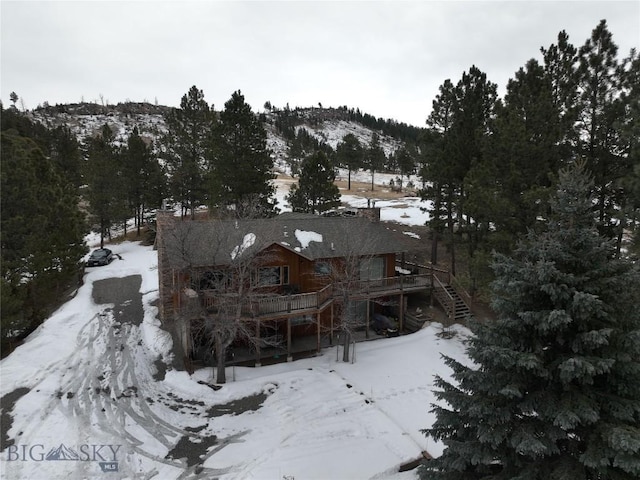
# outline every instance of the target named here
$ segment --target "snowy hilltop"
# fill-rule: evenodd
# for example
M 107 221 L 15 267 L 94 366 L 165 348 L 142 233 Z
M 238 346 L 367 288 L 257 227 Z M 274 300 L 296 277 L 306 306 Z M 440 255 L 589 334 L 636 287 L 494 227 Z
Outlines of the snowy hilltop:
M 313 107 L 309 108 L 279 109 L 270 107 L 258 113 L 267 134 L 267 144 L 272 153 L 276 167 L 283 164 L 289 156 L 289 150 L 292 140 L 287 134 L 286 127 L 282 128 L 283 123 L 292 125 L 294 135 L 303 129 L 319 142 L 327 145 L 335 150 L 346 134 L 353 134 L 363 146 L 370 145 L 374 133 L 378 134 L 381 148 L 388 157 L 408 142 L 416 142 L 419 129 L 389 120 L 377 119 L 367 114 L 346 107 L 332 108 Z M 105 124 L 109 125 L 118 141 L 123 144 L 136 126 L 141 136 L 151 143 L 156 143 L 166 131 L 165 114 L 172 108 L 148 103 L 125 102 L 114 105 L 103 105 L 95 103 L 82 103 L 39 107 L 31 111 L 26 112 L 29 118 L 48 127 L 68 126 L 82 143 L 88 138 L 99 134 Z

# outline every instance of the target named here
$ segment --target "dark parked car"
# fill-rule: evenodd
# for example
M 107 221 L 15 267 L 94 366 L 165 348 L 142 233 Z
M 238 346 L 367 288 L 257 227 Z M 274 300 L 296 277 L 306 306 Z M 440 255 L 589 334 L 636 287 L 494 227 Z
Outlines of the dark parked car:
M 91 267 L 96 266 L 106 265 L 110 263 L 113 259 L 113 254 L 111 250 L 106 248 L 101 248 L 103 249 L 98 249 L 93 251 L 87 261 L 87 266 Z
M 372 317 L 372 323 L 371 325 L 374 331 L 379 335 L 383 335 L 389 337 L 397 337 L 399 334 L 398 329 L 394 322 L 389 318 L 383 315 L 378 313 L 374 313 Z

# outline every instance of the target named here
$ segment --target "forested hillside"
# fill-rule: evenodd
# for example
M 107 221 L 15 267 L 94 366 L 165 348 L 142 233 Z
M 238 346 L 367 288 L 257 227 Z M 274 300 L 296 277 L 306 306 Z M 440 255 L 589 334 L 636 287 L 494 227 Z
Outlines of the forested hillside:
M 360 110 L 346 107 L 316 107 L 276 108 L 268 102 L 258 115 L 267 133 L 268 146 L 277 165 L 287 164 L 290 157 L 298 158 L 317 149 L 334 150 L 346 134 L 351 133 L 364 145 L 368 145 L 374 133 L 378 134 L 382 148 L 387 156 L 392 156 L 394 152 L 406 144 L 418 145 L 423 129 L 388 119 L 377 118 Z M 76 136 L 79 142 L 84 142 L 86 138 L 99 135 L 104 125 L 109 125 L 117 142 L 125 142 L 135 126 L 146 141 L 159 147 L 161 137 L 167 132 L 166 119 L 172 108 L 166 106 L 135 102 L 126 102 L 113 105 L 93 103 L 65 104 L 40 106 L 33 110 L 24 112 L 28 118 L 49 128 L 64 126 L 69 128 Z

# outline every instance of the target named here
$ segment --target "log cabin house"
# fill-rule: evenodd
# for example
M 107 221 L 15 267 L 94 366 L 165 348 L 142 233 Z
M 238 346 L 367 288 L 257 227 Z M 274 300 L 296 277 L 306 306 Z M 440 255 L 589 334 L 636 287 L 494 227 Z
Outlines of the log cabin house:
M 433 289 L 433 273 L 403 266 L 404 254 L 419 246 L 418 241 L 391 229 L 379 221 L 380 209 L 367 207 L 352 217 L 339 216 L 331 217 L 294 213 L 287 213 L 268 219 L 234 220 L 187 220 L 174 216 L 173 212 L 158 212 L 157 237 L 161 322 L 173 334 L 176 356 L 182 356 L 188 369 L 191 361 L 198 358 L 201 345 L 192 318 L 185 314 L 194 301 L 203 308 L 215 308 L 216 302 L 227 296 L 233 296 L 246 322 L 253 322 L 255 364 L 276 351 L 289 361 L 300 348 L 319 351 L 321 346 L 332 344 L 340 328 L 341 298 L 347 288 L 354 303 L 358 326 L 365 337 L 369 339 L 372 315 L 377 312 L 392 317 L 402 333 L 404 329 L 408 296 Z M 244 274 L 245 287 L 238 291 L 238 278 Z M 348 273 L 347 264 L 358 265 Z

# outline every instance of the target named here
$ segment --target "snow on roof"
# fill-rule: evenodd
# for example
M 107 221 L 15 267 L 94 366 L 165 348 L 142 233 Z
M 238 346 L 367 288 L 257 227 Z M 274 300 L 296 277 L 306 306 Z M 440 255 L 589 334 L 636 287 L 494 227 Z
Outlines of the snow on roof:
M 241 255 L 243 252 L 254 244 L 257 236 L 253 233 L 249 233 L 244 236 L 242 244 L 235 247 L 231 253 L 232 260 L 235 260 L 237 256 Z
M 322 243 L 324 237 L 320 234 L 312 231 L 306 231 L 295 229 L 295 236 L 298 241 L 301 245 L 301 249 L 307 249 L 311 241 L 315 242 Z
M 355 253 L 359 255 L 377 255 L 410 251 L 415 248 L 414 240 L 409 240 L 406 236 L 394 231 L 384 224 L 373 222 L 363 217 L 325 217 L 309 214 L 288 213 L 265 219 L 238 220 L 237 227 L 234 221 L 213 219 L 206 221 L 174 220 L 170 230 L 160 229 L 160 235 L 166 243 L 168 267 L 175 268 L 197 267 L 226 265 L 238 260 L 239 254 L 244 256 L 259 252 L 273 244 L 277 244 L 296 252 L 312 261 L 317 259 L 346 257 Z

